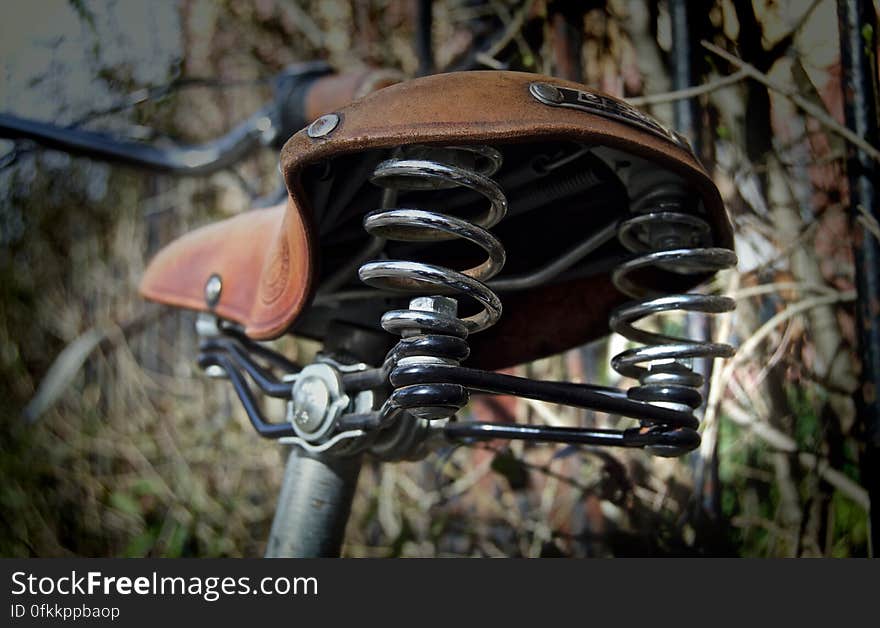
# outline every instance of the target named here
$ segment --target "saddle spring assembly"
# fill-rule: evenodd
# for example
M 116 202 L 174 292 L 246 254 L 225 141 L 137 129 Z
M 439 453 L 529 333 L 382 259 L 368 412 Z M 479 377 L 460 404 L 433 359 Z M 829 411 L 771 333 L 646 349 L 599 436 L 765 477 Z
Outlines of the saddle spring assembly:
M 662 290 L 680 276 L 705 276 L 737 263 L 733 250 L 711 246 L 711 228 L 698 208 L 693 208 L 682 182 L 656 169 L 646 168 L 628 177 L 629 214 L 589 239 L 615 239 L 630 255 L 615 266 L 610 279 L 619 292 L 633 299 L 611 312 L 608 327 L 638 345 L 612 357 L 611 368 L 639 383 L 626 390 L 580 383 L 541 381 L 462 366 L 470 353 L 468 337 L 492 327 L 502 314 L 502 301 L 491 285 L 506 263 L 505 246 L 489 231 L 506 217 L 509 203 L 500 184 L 493 177 L 503 165 L 502 152 L 490 146 L 412 146 L 401 147 L 371 170 L 370 182 L 382 189 L 382 207 L 366 215 L 362 226 L 373 238 L 370 251 L 383 250 L 386 242 L 430 244 L 465 240 L 481 251 L 480 261 L 460 270 L 425 261 L 382 259 L 362 263 L 357 273 L 362 282 L 386 292 L 414 295 L 407 308 L 387 311 L 381 318 L 382 329 L 400 337 L 380 366 L 342 364 L 326 355 L 301 369 L 223 322 L 204 326 L 200 365 L 229 378 L 258 433 L 317 452 L 332 451 L 344 455 L 366 450 L 383 459 L 418 458 L 435 440 L 467 442 L 499 438 L 558 443 L 643 448 L 659 456 L 679 456 L 699 446 L 697 410 L 702 404 L 703 377 L 693 368 L 694 359 L 732 356 L 732 346 L 687 338 L 637 326 L 642 319 L 667 312 L 722 313 L 734 309 L 732 298 Z M 458 421 L 456 415 L 474 392 L 518 396 L 595 410 L 640 421 L 637 427 L 617 429 Z M 245 378 L 245 373 L 266 395 L 288 400 L 287 422 L 267 422 Z M 478 195 L 482 208 L 464 218 L 449 212 L 435 197 L 464 190 Z M 407 208 L 416 192 L 434 194 L 434 209 Z M 279 379 L 252 359 L 254 355 L 285 374 Z M 408 192 L 406 203 L 397 202 L 401 192 Z
M 460 367 L 468 355 L 467 335 L 484 330 L 498 321 L 502 308 L 498 295 L 486 284 L 503 268 L 506 253 L 500 241 L 488 231 L 505 217 L 507 202 L 503 191 L 490 177 L 501 167 L 501 152 L 487 146 L 438 147 L 410 147 L 378 165 L 370 180 L 385 189 L 383 208 L 367 215 L 363 227 L 376 238 L 409 242 L 443 241 L 461 237 L 480 247 L 487 254 L 484 263 L 462 270 L 414 261 L 387 260 L 366 262 L 359 270 L 360 279 L 372 287 L 431 295 L 412 298 L 408 309 L 388 311 L 382 318 L 382 328 L 402 337 L 386 358 L 385 369 L 394 388 L 382 411 L 384 425 L 403 409 L 422 419 L 445 422 L 446 437 L 458 439 L 517 438 L 528 440 L 642 447 L 660 456 L 678 456 L 696 447 L 700 442 L 694 410 L 702 406 L 703 377 L 693 369 L 693 359 L 732 356 L 732 346 L 647 331 L 634 323 L 657 313 L 680 311 L 714 314 L 734 310 L 735 302 L 728 297 L 696 294 L 667 294 L 639 277 L 648 268 L 681 275 L 710 273 L 736 264 L 736 256 L 732 250 L 708 246 L 712 230 L 702 217 L 685 209 L 685 194 L 678 182 L 649 181 L 631 202 L 631 217 L 618 223 L 616 235 L 623 247 L 635 255 L 611 273 L 615 288 L 635 300 L 616 309 L 610 317 L 609 328 L 641 346 L 624 351 L 612 359 L 613 369 L 640 382 L 626 391 L 597 386 L 537 381 Z M 470 390 L 523 396 L 595 409 L 639 419 L 642 426 L 623 431 L 448 421 L 467 403 Z M 397 193 L 402 190 L 444 190 L 460 186 L 472 189 L 486 198 L 490 207 L 471 221 L 435 211 L 395 208 Z M 468 297 L 480 306 L 479 313 L 460 319 L 457 313 L 460 297 Z

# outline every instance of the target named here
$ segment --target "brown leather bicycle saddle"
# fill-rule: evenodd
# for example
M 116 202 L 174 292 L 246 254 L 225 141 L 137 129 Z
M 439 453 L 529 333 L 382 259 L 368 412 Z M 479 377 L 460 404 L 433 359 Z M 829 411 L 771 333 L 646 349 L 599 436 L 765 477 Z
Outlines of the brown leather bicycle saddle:
M 353 271 L 329 293 L 321 289 L 370 242 L 363 226 L 364 216 L 382 206 L 383 190 L 370 180 L 376 165 L 397 153 L 455 146 L 492 146 L 503 156 L 502 166 L 493 177 L 507 193 L 509 216 L 492 229 L 507 249 L 507 265 L 497 279 L 524 276 L 544 267 L 602 227 L 627 215 L 634 206 L 660 189 L 674 189 L 683 204 L 710 224 L 709 245 L 732 248 L 732 231 L 716 187 L 683 140 L 628 105 L 574 83 L 527 73 L 493 71 L 443 74 L 386 87 L 336 111 L 339 123 L 323 135 L 312 137 L 305 129 L 292 136 L 282 150 L 281 164 L 289 195 L 286 205 L 252 211 L 189 233 L 159 252 L 146 271 L 140 290 L 147 298 L 171 305 L 214 313 L 237 324 L 254 340 L 272 339 L 289 332 L 322 339 L 334 320 L 377 330 L 382 312 L 405 304 L 412 295 L 370 294 Z M 468 365 L 496 369 L 555 353 L 607 334 L 610 310 L 628 299 L 613 286 L 609 272 L 629 254 L 615 238 L 562 272 L 525 289 L 498 290 L 505 309 L 496 326 L 468 338 L 473 350 Z M 467 242 L 388 242 L 383 253 L 389 259 L 418 259 L 457 268 L 467 267 L 481 252 Z M 467 218 L 477 213 L 486 200 L 468 190 L 443 189 L 399 192 L 395 207 L 427 208 Z M 687 288 L 700 280 L 655 271 L 656 279 Z M 206 299 L 206 285 L 213 276 L 222 287 L 215 303 Z

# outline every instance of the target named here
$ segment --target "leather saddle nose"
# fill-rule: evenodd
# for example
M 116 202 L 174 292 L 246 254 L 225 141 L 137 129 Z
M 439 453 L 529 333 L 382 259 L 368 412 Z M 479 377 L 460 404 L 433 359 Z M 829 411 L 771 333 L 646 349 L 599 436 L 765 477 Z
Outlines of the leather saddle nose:
M 283 333 L 303 307 L 308 297 L 314 276 L 312 256 L 313 250 L 304 213 L 290 197 L 286 203 L 269 208 L 252 210 L 226 220 L 200 228 L 176 240 L 159 252 L 148 266 L 140 285 L 140 293 L 147 298 L 165 304 L 200 311 L 213 311 L 220 317 L 244 325 L 246 334 L 257 339 L 273 338 Z

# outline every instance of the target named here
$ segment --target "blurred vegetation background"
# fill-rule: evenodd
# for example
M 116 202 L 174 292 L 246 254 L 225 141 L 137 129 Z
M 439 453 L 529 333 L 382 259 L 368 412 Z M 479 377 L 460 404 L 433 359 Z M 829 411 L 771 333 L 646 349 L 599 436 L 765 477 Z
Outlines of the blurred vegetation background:
M 856 422 L 852 397 L 859 373 L 854 347 L 853 287 L 842 142 L 833 124 L 842 122 L 835 1 L 712 0 L 699 19 L 699 36 L 734 58 L 701 47 L 700 150 L 734 220 L 740 265 L 709 287 L 736 296 L 739 309 L 707 331 L 741 347 L 736 359 L 715 364 L 700 450 L 680 460 L 655 459 L 638 452 L 503 444 L 451 449 L 417 463 L 365 465 L 343 549 L 346 556 L 603 556 L 648 555 L 864 556 L 868 551 L 868 497 L 859 480 L 861 426 Z M 149 307 L 135 292 L 145 262 L 161 245 L 197 226 L 241 211 L 277 185 L 277 156 L 269 150 L 208 179 L 170 179 L 11 142 L 0 142 L 0 556 L 256 556 L 264 551 L 285 453 L 253 433 L 228 384 L 205 379 L 196 366 L 192 314 Z M 412 43 L 416 3 L 403 0 L 183 0 L 172 2 L 41 0 L 6 8 L 0 24 L 0 111 L 148 140 L 205 141 L 222 133 L 271 98 L 270 78 L 292 62 L 324 58 L 339 68 L 388 67 L 414 77 L 420 65 Z M 505 67 L 502 52 L 515 52 L 517 68 L 559 76 L 580 74 L 583 83 L 640 104 L 667 124 L 673 122 L 669 56 L 672 38 L 668 5 L 645 0 L 433 2 L 436 67 L 451 68 L 476 35 L 474 20 L 491 23 L 499 35 L 478 61 L 486 67 Z M 533 377 L 618 384 L 605 366 L 622 341 L 614 337 L 517 369 Z M 610 419 L 537 401 L 476 399 L 467 411 L 486 421 L 498 415 L 562 425 Z M 117 106 L 145 87 L 177 86 L 193 77 L 211 79 L 202 85 L 173 89 L 135 106 Z M 804 113 L 792 93 L 828 113 L 821 121 Z M 291 342 L 287 353 L 314 351 L 308 343 Z M 741 62 L 769 81 L 743 76 Z

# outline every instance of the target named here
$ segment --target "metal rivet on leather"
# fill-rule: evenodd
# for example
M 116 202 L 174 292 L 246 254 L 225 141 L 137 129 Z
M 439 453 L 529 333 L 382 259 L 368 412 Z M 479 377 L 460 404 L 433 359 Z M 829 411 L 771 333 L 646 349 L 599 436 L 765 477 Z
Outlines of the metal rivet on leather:
M 539 101 L 547 103 L 558 103 L 562 101 L 562 96 L 559 90 L 555 87 L 549 84 L 536 82 L 529 85 L 529 92 Z
M 207 281 L 205 285 L 205 299 L 208 306 L 212 308 L 218 303 L 222 290 L 222 278 L 217 274 L 212 274 Z
M 316 119 L 307 129 L 307 133 L 310 138 L 318 138 L 323 137 L 329 134 L 338 126 L 340 119 L 337 114 L 331 113 L 322 116 Z

